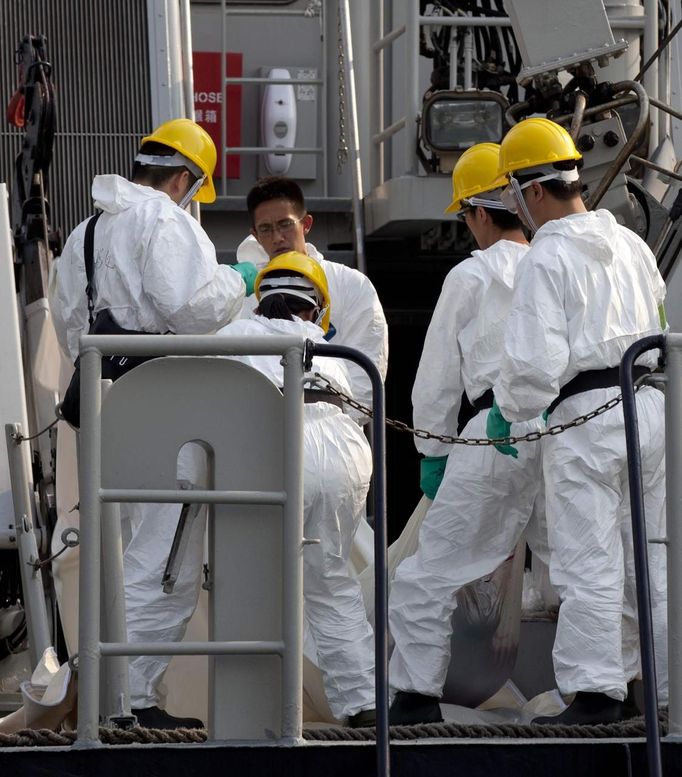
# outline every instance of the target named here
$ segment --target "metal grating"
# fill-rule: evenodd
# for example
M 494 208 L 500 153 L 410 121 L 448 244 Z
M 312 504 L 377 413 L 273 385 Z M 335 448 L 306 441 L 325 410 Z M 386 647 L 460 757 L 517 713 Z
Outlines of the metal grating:
M 98 173 L 117 173 L 126 177 L 130 174 L 133 156 L 141 137 L 151 131 L 150 71 L 146 0 L 117 0 L 113 2 L 86 0 L 0 0 L 0 49 L 2 60 L 0 71 L 3 112 L 16 86 L 15 48 L 25 34 L 44 34 L 47 38 L 48 57 L 53 66 L 57 114 L 57 133 L 48 189 L 52 226 L 61 228 L 65 238 L 75 225 L 92 213 L 93 207 L 90 192 L 91 179 Z M 14 159 L 21 147 L 20 132 L 3 121 L 0 127 L 0 180 L 11 186 Z

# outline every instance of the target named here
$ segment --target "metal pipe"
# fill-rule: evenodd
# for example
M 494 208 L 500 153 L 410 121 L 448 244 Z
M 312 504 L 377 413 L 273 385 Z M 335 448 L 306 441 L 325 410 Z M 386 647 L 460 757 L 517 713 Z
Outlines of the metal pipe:
M 254 77 L 225 77 L 225 84 L 253 84 L 276 85 L 286 84 L 297 85 L 301 84 L 316 85 L 324 85 L 323 79 L 319 78 L 280 78 Z
M 307 13 L 305 9 L 296 8 L 290 9 L 273 7 L 265 9 L 232 7 L 225 10 L 226 15 L 233 16 L 265 16 L 270 17 L 279 16 L 302 17 L 313 18 L 318 15 Z
M 414 175 L 418 174 L 417 145 L 417 121 L 421 107 L 419 83 L 419 24 L 418 3 L 412 2 L 407 4 L 406 35 L 406 65 L 407 71 L 405 75 L 406 117 L 404 157 L 404 173 L 408 175 Z
M 101 655 L 106 656 L 170 655 L 283 655 L 285 650 L 285 643 L 281 641 L 258 641 L 196 642 L 184 641 L 182 642 L 107 642 L 101 644 Z
M 180 0 L 180 40 L 184 106 L 184 115 L 193 121 L 195 120 L 194 99 L 193 64 L 192 49 L 190 0 Z M 190 204 L 191 215 L 200 223 L 200 204 L 193 199 Z
M 373 51 L 377 52 L 387 47 L 400 37 L 406 32 L 406 25 L 401 25 L 400 27 L 393 30 L 389 33 L 378 40 L 375 41 L 372 47 Z
M 282 355 L 287 349 L 302 344 L 302 338 L 293 336 L 275 336 L 255 337 L 211 335 L 85 335 L 80 338 L 80 352 L 95 348 L 101 356 L 113 355 L 164 356 L 168 355 L 179 356 L 264 355 Z
M 387 139 L 402 129 L 406 126 L 406 117 L 403 117 L 377 134 L 372 136 L 372 140 L 373 144 L 383 143 Z
M 642 56 L 645 61 L 650 59 L 658 47 L 658 0 L 643 0 L 645 24 L 642 42 Z M 642 78 L 642 84 L 647 94 L 660 98 L 659 92 L 658 65 L 654 64 L 644 74 Z M 658 115 L 653 112 L 649 118 L 650 131 L 648 153 L 652 152 L 658 143 Z
M 630 159 L 641 164 L 646 167 L 665 175 L 670 178 L 677 180 L 682 181 L 682 175 L 676 173 L 649 161 L 650 160 L 631 154 Z
M 226 153 L 255 154 L 269 153 L 286 154 L 320 154 L 325 150 L 321 147 L 304 147 L 306 148 L 296 147 L 287 148 L 279 147 L 228 147 L 225 148 Z
M 509 107 L 505 113 L 505 120 L 508 125 L 513 126 L 518 122 L 517 115 L 520 116 L 531 107 L 527 101 L 523 101 Z
M 587 97 L 584 92 L 579 91 L 576 93 L 575 100 L 574 111 L 569 133 L 574 141 L 576 140 L 581 128 L 587 103 Z
M 662 777 L 662 771 L 654 649 L 644 501 L 636 399 L 633 375 L 634 362 L 641 354 L 654 349 L 665 350 L 665 336 L 658 335 L 643 338 L 628 348 L 621 361 L 620 376 L 626 442 L 636 582 L 637 605 L 640 643 L 640 656 L 644 690 L 646 740 L 649 777 Z
M 356 266 L 359 271 L 366 275 L 367 271 L 364 242 L 364 229 L 362 164 L 359 145 L 359 133 L 354 61 L 350 12 L 348 0 L 339 0 L 339 9 L 343 44 L 345 48 L 344 62 L 346 87 L 348 102 L 348 118 L 351 162 L 352 198 L 354 237 L 356 253 Z
M 327 42 L 327 18 L 324 12 L 325 8 L 323 5 L 320 9 L 321 62 L 323 84 L 320 89 L 320 95 L 317 103 L 321 124 L 321 138 L 328 138 L 329 114 L 331 108 L 328 104 L 329 94 L 329 54 Z M 323 197 L 329 198 L 329 180 L 330 176 L 329 163 L 329 147 L 326 141 L 323 146 L 322 165 L 323 191 Z
M 449 88 L 451 91 L 456 89 L 458 81 L 457 63 L 458 49 L 457 37 L 455 28 L 454 27 L 450 30 L 449 53 Z
M 384 103 L 385 99 L 383 66 L 384 62 L 384 52 L 382 48 L 377 48 L 375 43 L 369 53 L 369 82 L 375 98 L 370 100 L 369 111 L 369 135 L 373 138 L 380 133 L 384 123 Z M 384 155 L 385 151 L 383 143 L 379 144 L 372 142 L 369 147 L 369 185 L 370 191 L 384 182 Z M 383 3 L 370 3 L 369 15 L 369 39 L 378 42 L 383 32 Z
M 127 641 L 127 634 L 123 564 L 123 555 L 120 512 L 116 504 L 102 505 L 101 539 L 102 545 L 102 603 L 104 623 L 104 638 L 109 641 L 122 642 Z M 103 717 L 130 715 L 130 700 L 128 662 L 125 658 L 113 657 L 104 663 L 105 697 Z
M 463 79 L 464 91 L 472 89 L 473 79 L 473 30 L 469 27 L 465 30 L 463 46 L 463 52 L 464 70 Z
M 100 489 L 99 494 L 101 501 L 107 503 L 133 503 L 142 502 L 159 503 L 239 504 L 262 505 L 280 505 L 285 503 L 287 497 L 286 492 L 250 491 L 227 491 L 170 489 L 166 490 L 152 489 Z
M 595 191 L 586 204 L 587 209 L 591 210 L 596 207 L 627 160 L 632 151 L 638 144 L 647 126 L 649 113 L 649 100 L 645 90 L 641 85 L 633 81 L 622 81 L 613 85 L 614 94 L 627 90 L 635 92 L 638 98 L 640 112 L 637 123 L 630 137 L 623 146 L 615 160 L 610 165 Z
M 226 150 L 227 144 L 227 89 L 226 85 L 227 75 L 226 53 L 227 43 L 227 29 L 226 0 L 221 0 L 221 60 L 220 64 L 221 80 L 221 131 L 220 154 L 221 186 L 221 192 L 224 197 L 227 192 L 227 162 L 226 158 L 227 154 Z
M 583 119 L 615 109 L 638 101 L 637 96 L 629 96 L 616 99 L 585 110 L 583 115 Z M 559 124 L 564 124 L 573 119 L 573 112 L 556 117 L 552 117 L 552 121 Z
M 377 368 L 367 356 L 353 348 L 325 344 L 309 343 L 310 353 L 346 359 L 362 367 L 371 379 L 373 398 L 372 432 L 373 446 L 374 488 L 373 492 L 374 502 L 375 616 L 376 724 L 377 774 L 381 777 L 388 777 L 390 773 L 390 746 L 388 713 L 389 709 L 388 664 L 388 604 L 387 549 L 385 443 L 385 398 L 383 381 Z
M 454 16 L 441 16 L 437 17 L 420 15 L 417 22 L 421 25 L 433 26 L 435 24 L 439 26 L 453 26 L 458 27 L 462 26 L 481 27 L 513 27 L 509 17 L 476 17 Z M 640 18 L 610 18 L 609 23 L 612 29 L 643 29 L 645 25 L 644 17 Z
M 303 480 L 303 427 L 304 423 L 303 374 L 303 347 L 301 343 L 285 351 L 283 358 L 284 426 L 284 449 L 283 476 L 287 499 L 283 507 L 282 624 L 282 636 L 285 648 L 282 658 L 281 731 L 282 738 L 300 739 L 302 735 L 303 634 L 303 525 L 304 503 Z
M 101 404 L 101 353 L 95 348 L 84 347 L 82 337 L 80 358 L 81 370 L 81 421 L 79 463 L 80 525 L 79 558 L 79 652 L 78 741 L 85 746 L 94 744 L 98 740 L 99 726 L 100 648 L 100 574 L 101 505 L 99 498 L 101 471 L 101 428 L 100 424 Z
M 682 120 L 682 113 L 674 109 L 669 105 L 659 100 L 650 97 L 649 100 L 652 105 L 662 111 L 663 111 L 680 120 Z
M 666 447 L 666 505 L 668 549 L 667 577 L 668 589 L 668 672 L 669 684 L 668 729 L 670 736 L 682 736 L 682 619 L 679 614 L 679 605 L 682 600 L 682 523 L 682 480 L 679 476 L 678 466 L 682 460 L 682 396 L 682 336 L 678 334 L 669 334 L 666 343 L 666 374 L 668 378 L 665 389 Z

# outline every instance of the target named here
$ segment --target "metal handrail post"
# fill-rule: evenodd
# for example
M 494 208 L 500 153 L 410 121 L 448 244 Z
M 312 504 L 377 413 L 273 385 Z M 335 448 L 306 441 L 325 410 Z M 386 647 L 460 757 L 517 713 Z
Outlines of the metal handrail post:
M 339 12 L 341 16 L 341 27 L 345 52 L 344 63 L 349 109 L 349 131 L 351 163 L 353 222 L 356 253 L 356 265 L 358 270 L 364 274 L 368 273 L 364 247 L 364 218 L 362 201 L 364 196 L 362 176 L 362 164 L 360 155 L 358 117 L 352 38 L 351 20 L 348 0 L 339 0 Z
M 682 600 L 682 529 L 682 480 L 679 476 L 679 467 L 682 460 L 682 357 L 682 335 L 673 334 L 667 336 L 666 349 L 666 373 L 667 379 L 665 389 L 666 427 L 666 473 L 667 549 L 668 555 L 667 574 L 669 611 L 668 634 L 668 667 L 669 689 L 668 725 L 669 736 L 682 736 L 682 622 L 678 610 L 679 604 Z
M 226 52 L 227 30 L 227 10 L 225 0 L 221 0 L 221 61 L 220 65 L 221 81 L 221 114 L 220 153 L 221 187 L 221 192 L 222 196 L 226 196 L 227 190 L 227 139 L 228 135 L 227 130 L 227 93 L 228 87 L 226 82 L 227 78 Z
M 372 419 L 374 520 L 375 606 L 375 656 L 377 776 L 390 777 L 390 764 L 388 660 L 388 605 L 386 483 L 385 457 L 386 453 L 385 428 L 385 396 L 383 380 L 375 364 L 363 353 L 353 348 L 308 342 L 309 353 L 346 359 L 362 367 L 371 379 L 373 411 Z
M 384 147 L 382 142 L 375 142 L 374 138 L 382 131 L 384 120 L 384 80 L 383 67 L 384 57 L 383 50 L 374 47 L 383 34 L 383 2 L 370 3 L 370 22 L 369 82 L 371 86 L 369 112 L 369 134 L 372 139 L 369 148 L 369 185 L 372 190 L 384 182 Z
M 124 580 L 120 509 L 116 504 L 103 504 L 101 508 L 102 576 L 102 601 L 104 625 L 104 638 L 109 642 L 127 642 Z M 105 693 L 104 720 L 112 716 L 118 717 L 130 715 L 130 697 L 129 686 L 128 657 L 109 657 L 104 663 Z
M 635 390 L 633 376 L 635 361 L 642 353 L 656 348 L 665 349 L 665 336 L 658 335 L 643 338 L 628 348 L 621 361 L 620 376 L 627 454 L 636 584 L 637 607 L 640 643 L 640 656 L 644 690 L 644 697 L 647 757 L 650 777 L 662 777 L 662 771 L 654 647 L 649 575 L 647 542 L 641 458 Z
M 419 3 L 415 0 L 409 0 L 406 9 L 406 61 L 407 65 L 406 82 L 406 118 L 404 158 L 405 162 L 404 170 L 406 175 L 416 175 L 418 171 L 417 162 L 417 120 L 420 110 L 419 75 L 419 33 L 420 29 L 419 14 Z
M 303 474 L 303 344 L 286 350 L 283 359 L 284 387 L 284 486 L 287 497 L 283 512 L 283 581 L 282 626 L 285 649 L 282 661 L 282 723 L 281 733 L 283 739 L 300 740 L 302 736 L 303 628 L 303 514 L 304 507 Z
M 101 504 L 99 496 L 101 481 L 101 352 L 95 347 L 87 347 L 80 353 L 81 365 L 81 420 L 79 470 L 80 510 L 79 577 L 79 650 L 78 659 L 79 681 L 78 716 L 78 743 L 84 746 L 95 746 L 98 742 L 98 733 L 100 670 L 100 588 L 101 518 Z

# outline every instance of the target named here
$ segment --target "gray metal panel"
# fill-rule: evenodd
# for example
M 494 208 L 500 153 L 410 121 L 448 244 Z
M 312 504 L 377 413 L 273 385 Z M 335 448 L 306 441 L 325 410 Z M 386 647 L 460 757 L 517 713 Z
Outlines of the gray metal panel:
M 627 45 L 622 39 L 616 44 L 602 2 L 593 0 L 512 0 L 506 0 L 505 4 L 524 63 L 517 80 L 522 83 L 534 75 L 548 71 L 561 69 L 580 62 L 614 54 L 625 49 Z
M 371 191 L 364 199 L 366 234 L 376 236 L 418 234 L 425 231 L 437 222 L 454 220 L 454 217 L 443 212 L 451 200 L 451 180 L 449 175 L 432 175 L 428 176 L 405 176 L 389 179 Z
M 151 130 L 151 119 L 146 0 L 118 0 L 114 3 L 85 0 L 3 0 L 0 4 L 0 49 L 4 57 L 4 65 L 0 70 L 2 92 L 8 101 L 16 86 L 16 74 L 11 55 L 24 35 L 41 33 L 47 36 L 48 56 L 53 68 L 57 108 L 57 135 L 48 191 L 52 205 L 52 224 L 61 227 L 66 236 L 93 208 L 90 192 L 91 179 L 98 173 L 130 174 L 133 155 L 141 137 Z M 21 133 L 4 123 L 0 127 L 0 180 L 11 181 L 14 159 L 21 146 Z
M 202 440 L 212 449 L 215 467 L 212 487 L 218 490 L 283 490 L 283 398 L 281 392 L 258 371 L 241 363 L 221 358 L 192 359 L 192 389 L 187 391 L 187 357 L 150 360 L 118 380 L 102 405 L 102 488 L 175 488 L 177 452 L 188 440 Z M 216 641 L 278 641 L 282 634 L 282 544 L 283 512 L 280 506 L 215 505 L 210 509 L 211 557 L 210 639 Z M 279 737 L 281 729 L 281 657 L 255 654 L 251 656 L 216 656 L 210 660 L 210 734 L 212 738 L 246 739 Z M 141 380 L 155 401 L 152 405 L 135 402 Z M 213 408 L 202 416 L 186 412 L 189 403 L 194 408 Z

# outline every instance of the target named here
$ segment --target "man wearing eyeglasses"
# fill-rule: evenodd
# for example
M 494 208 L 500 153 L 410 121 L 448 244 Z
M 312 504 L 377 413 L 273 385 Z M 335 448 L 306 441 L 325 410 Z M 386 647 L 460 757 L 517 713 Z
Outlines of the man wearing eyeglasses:
M 367 277 L 358 271 L 342 264 L 326 260 L 313 244 L 306 242 L 306 237 L 313 225 L 313 216 L 306 211 L 303 193 L 295 181 L 282 177 L 269 177 L 259 181 L 247 195 L 247 206 L 251 222 L 251 236 L 245 239 L 237 249 L 237 262 L 253 262 L 259 269 L 279 254 L 290 251 L 305 253 L 321 264 L 327 277 L 331 302 L 331 327 L 326 339 L 336 344 L 355 348 L 366 354 L 378 368 L 383 379 L 386 375 L 388 352 L 388 330 L 383 310 L 375 289 Z M 354 399 L 371 407 L 372 399 L 370 379 L 361 367 L 348 363 Z M 251 298 L 245 301 L 242 315 L 250 315 L 255 304 Z M 364 423 L 368 417 L 357 413 L 356 419 Z

